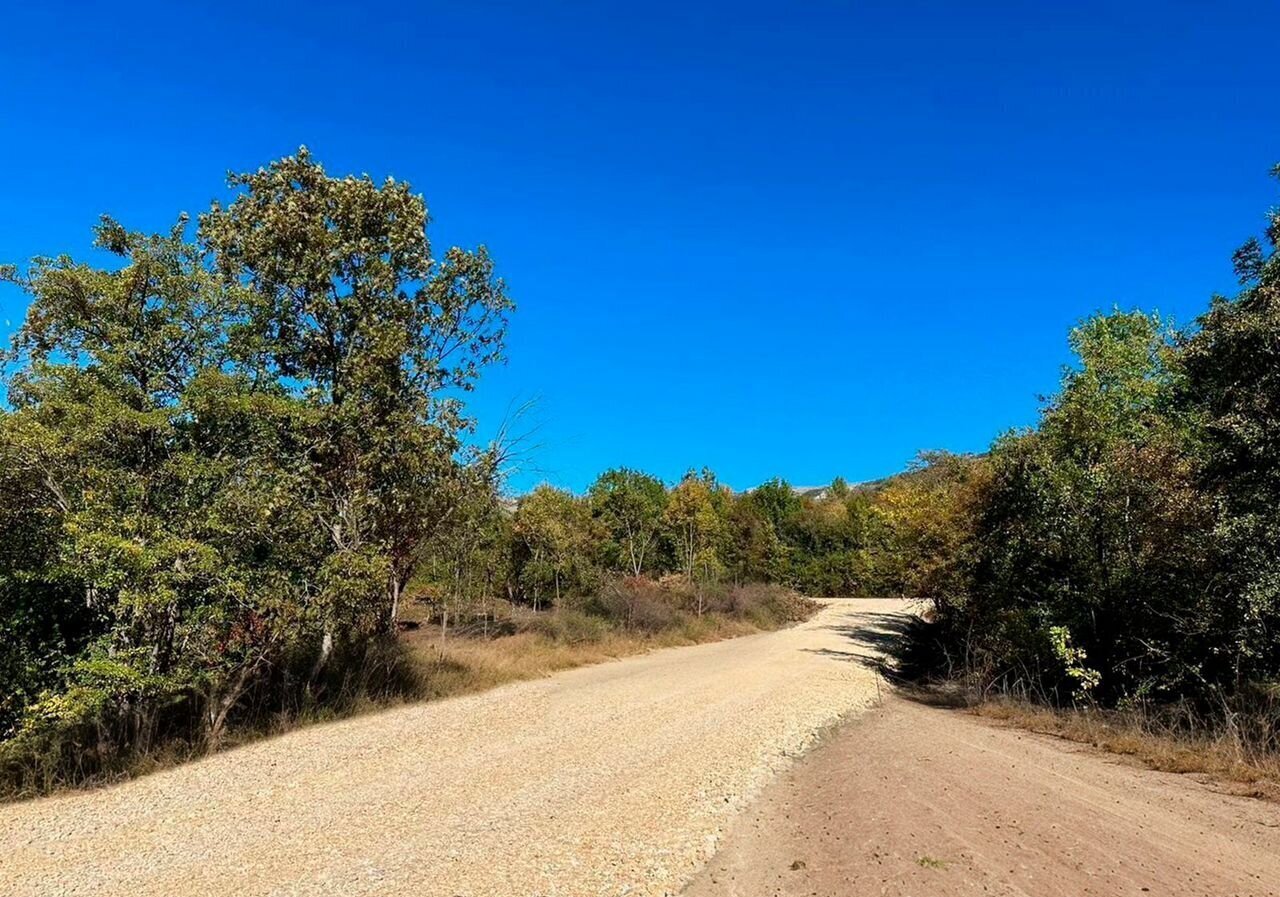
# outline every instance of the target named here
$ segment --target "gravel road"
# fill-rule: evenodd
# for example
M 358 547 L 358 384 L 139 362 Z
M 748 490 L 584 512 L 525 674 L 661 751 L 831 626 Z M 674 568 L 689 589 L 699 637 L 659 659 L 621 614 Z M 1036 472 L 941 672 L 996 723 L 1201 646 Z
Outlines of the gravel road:
M 860 660 L 876 652 L 876 632 L 906 611 L 900 602 L 839 600 L 795 628 L 695 647 L 671 649 L 503 687 L 477 695 L 406 707 L 295 732 L 107 789 L 0 807 L 0 895 L 265 895 L 362 894 L 467 897 L 542 895 L 656 895 L 676 893 L 714 850 L 725 826 L 781 767 L 809 746 L 822 729 L 878 700 L 877 678 Z

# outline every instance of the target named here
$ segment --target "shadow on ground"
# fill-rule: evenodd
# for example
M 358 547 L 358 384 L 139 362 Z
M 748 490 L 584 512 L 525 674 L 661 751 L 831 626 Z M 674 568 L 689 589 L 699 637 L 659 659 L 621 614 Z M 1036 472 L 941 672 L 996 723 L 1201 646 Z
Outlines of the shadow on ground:
M 858 664 L 881 674 L 892 680 L 896 678 L 897 661 L 916 618 L 895 613 L 867 613 L 859 615 L 858 624 L 844 624 L 825 627 L 844 636 L 849 644 L 848 650 L 832 649 L 807 649 L 812 653 Z
M 889 613 L 869 613 L 860 615 L 858 624 L 845 624 L 825 627 L 844 636 L 848 642 L 848 649 L 808 649 L 812 653 L 860 665 L 883 676 L 897 694 L 915 703 L 938 708 L 959 709 L 972 706 L 974 697 L 963 689 L 937 675 L 939 661 L 931 650 L 935 640 L 931 635 L 932 624 L 918 616 Z

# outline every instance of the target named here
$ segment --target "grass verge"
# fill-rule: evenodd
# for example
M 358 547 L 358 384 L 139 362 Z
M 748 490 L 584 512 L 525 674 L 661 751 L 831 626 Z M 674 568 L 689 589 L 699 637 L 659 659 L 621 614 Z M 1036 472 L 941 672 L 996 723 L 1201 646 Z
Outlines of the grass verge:
M 1058 707 L 1033 699 L 1030 694 L 1001 691 L 991 678 L 954 668 L 952 660 L 963 651 L 946 651 L 933 622 L 919 617 L 907 626 L 894 652 L 894 664 L 885 671 L 906 696 L 921 703 L 966 709 L 975 715 L 1031 731 L 1087 745 L 1129 759 L 1154 770 L 1202 776 L 1242 795 L 1280 800 L 1280 683 L 1245 683 L 1217 706 L 1208 708 L 1185 701 L 1154 702 L 1118 709 L 1095 707 Z
M 692 645 L 766 631 L 767 627 L 711 613 L 657 632 L 640 632 L 610 629 L 587 638 L 567 638 L 547 631 L 563 624 L 557 617 L 573 612 L 545 611 L 538 629 L 498 637 L 452 636 L 441 642 L 438 626 L 425 627 L 405 635 L 413 656 L 421 671 L 425 699 L 436 699 L 486 690 L 506 683 L 540 677 L 564 670 L 644 653 L 657 648 Z
M 1166 772 L 1201 775 L 1216 782 L 1226 784 L 1233 793 L 1280 801 L 1280 755 L 1251 751 L 1228 732 L 1219 730 L 1200 733 L 1174 732 L 1159 718 L 1137 711 L 1116 711 L 1092 709 L 1056 709 L 1012 699 L 999 698 L 979 701 L 968 708 L 977 715 L 1033 732 L 1054 736 L 1129 758 L 1152 769 Z

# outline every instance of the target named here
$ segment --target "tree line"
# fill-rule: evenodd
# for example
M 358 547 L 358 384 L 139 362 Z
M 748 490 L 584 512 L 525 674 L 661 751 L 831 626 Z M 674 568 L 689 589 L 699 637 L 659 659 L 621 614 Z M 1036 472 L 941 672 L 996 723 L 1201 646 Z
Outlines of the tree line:
M 900 505 L 902 486 L 852 486 L 838 478 L 828 487 L 800 492 L 779 478 L 745 492 L 733 492 L 709 470 L 691 471 L 670 486 L 651 473 L 616 467 L 602 473 L 581 496 L 543 483 L 507 507 L 492 497 L 472 522 L 470 537 L 459 541 L 452 532 L 426 548 L 415 584 L 419 593 L 443 612 L 468 613 L 484 608 L 488 600 L 503 599 L 538 609 L 569 603 L 597 592 L 603 584 L 617 577 L 678 578 L 697 595 L 711 596 L 737 584 L 764 583 L 785 585 L 812 595 L 898 594 L 903 589 L 904 568 L 895 550 L 901 522 L 915 512 Z
M 1280 357 L 1280 217 L 1273 210 L 1263 239 L 1250 239 L 1233 257 L 1242 290 L 1233 297 L 1218 296 L 1191 326 L 1179 328 L 1155 314 L 1123 310 L 1091 317 L 1072 329 L 1069 342 L 1076 357 L 1034 427 L 1000 436 L 986 455 L 920 471 L 917 486 L 942 510 L 919 528 L 921 555 L 913 563 L 908 592 L 931 602 L 933 623 L 917 634 L 912 657 L 921 669 L 964 677 L 983 689 L 1015 690 L 1047 702 L 1122 707 L 1187 707 L 1195 718 L 1253 726 L 1257 742 L 1280 748 Z
M 97 226 L 91 262 L 62 255 L 0 270 L 0 278 L 27 294 L 27 314 L 3 357 L 6 400 L 0 423 L 0 786 L 39 790 L 39 777 L 83 781 L 154 749 L 203 750 L 240 731 L 369 697 L 411 696 L 420 685 L 399 631 L 408 604 L 425 602 L 440 624 L 484 606 L 591 609 L 586 627 L 667 625 L 707 609 L 773 626 L 809 611 L 787 591 L 728 588 L 753 582 L 802 584 L 814 592 L 846 592 L 868 582 L 874 519 L 865 496 L 838 483 L 822 501 L 803 500 L 781 481 L 735 496 L 704 471 L 669 487 L 634 470 L 609 471 L 582 497 L 540 486 L 512 508 L 502 497 L 503 445 L 476 446 L 464 399 L 486 366 L 501 360 L 512 302 L 485 248 L 432 251 L 425 201 L 404 182 L 329 174 L 305 149 L 257 170 L 228 177 L 228 198 L 158 234 L 134 232 L 107 216 Z
M 113 757 L 159 744 L 216 745 L 235 726 L 405 688 L 400 627 L 408 605 L 439 623 L 495 619 L 495 609 L 569 610 L 642 628 L 679 614 L 729 611 L 783 622 L 801 612 L 783 594 L 740 587 L 776 583 L 814 595 L 908 595 L 928 602 L 929 620 L 908 642 L 907 666 L 1059 703 L 1134 704 L 1186 702 L 1221 716 L 1275 692 L 1280 665 L 1280 217 L 1234 256 L 1243 287 L 1184 329 L 1140 311 L 1093 315 L 1070 332 L 1075 362 L 1033 427 L 1002 435 L 983 456 L 929 453 L 889 480 L 799 492 L 780 478 L 734 493 L 705 468 L 670 484 L 640 470 L 608 469 L 581 495 L 543 484 L 512 502 L 503 498 L 504 445 L 475 446 L 464 398 L 487 366 L 501 360 L 512 302 L 484 247 L 432 252 L 425 201 L 403 182 L 331 176 L 305 150 L 229 180 L 229 198 L 162 234 L 135 233 L 106 217 L 96 229 L 97 262 L 45 257 L 0 275 L 28 294 L 28 312 L 3 359 L 8 406 L 0 411 L 0 769 L 102 768 Z

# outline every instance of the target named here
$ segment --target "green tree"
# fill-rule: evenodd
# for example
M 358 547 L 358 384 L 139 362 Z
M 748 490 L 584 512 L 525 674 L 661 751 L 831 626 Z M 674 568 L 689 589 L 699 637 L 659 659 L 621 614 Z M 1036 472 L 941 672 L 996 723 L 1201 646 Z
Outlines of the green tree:
M 749 496 L 736 496 L 730 504 L 726 516 L 725 563 L 730 576 L 739 584 L 755 582 L 778 583 L 787 581 L 789 562 L 787 548 L 779 538 L 772 522 Z
M 976 561 L 978 517 L 984 506 L 990 474 L 987 459 L 942 452 L 922 452 L 907 472 L 891 479 L 875 494 L 872 511 L 883 526 L 883 542 L 874 542 L 881 550 L 880 569 L 874 571 L 881 586 L 905 596 L 930 600 L 943 611 L 964 602 L 973 588 L 972 571 Z
M 26 321 L 16 336 L 9 392 L 15 410 L 5 430 L 5 450 L 30 488 L 24 499 L 42 515 L 57 548 L 28 577 L 49 587 L 78 589 L 98 622 L 96 636 L 64 667 L 80 701 L 68 702 L 49 694 L 47 719 L 110 712 L 143 743 L 156 723 L 152 713 L 157 702 L 199 695 L 208 738 L 217 740 L 231 710 L 302 626 L 308 603 L 297 563 L 316 564 L 320 556 L 289 540 L 288 526 L 271 517 L 277 508 L 291 508 L 305 474 L 289 463 L 289 448 L 268 437 L 272 413 L 294 421 L 291 409 L 272 409 L 275 395 L 251 393 L 248 380 L 227 366 L 225 347 L 230 303 L 195 249 L 182 240 L 183 221 L 168 236 L 135 235 L 106 219 L 97 231 L 97 245 L 123 259 L 123 268 L 104 270 L 62 259 L 38 259 L 19 282 L 33 297 Z M 235 417 L 251 410 L 259 439 L 254 439 Z M 231 431 L 237 438 L 225 443 L 216 434 Z
M 589 495 L 594 512 L 603 523 L 611 539 L 620 549 L 620 554 L 633 575 L 638 576 L 645 570 L 645 565 L 658 538 L 667 501 L 667 492 L 661 481 L 647 474 L 625 468 L 617 468 L 604 472 L 590 488 Z
M 691 471 L 671 490 L 664 515 L 664 521 L 682 573 L 692 582 L 709 577 L 723 569 L 717 548 L 724 533 L 723 518 L 727 496 L 709 471 L 704 470 L 700 475 Z
M 566 586 L 578 591 L 593 581 L 589 557 L 590 547 L 593 540 L 589 505 L 568 492 L 543 483 L 519 501 L 513 520 L 513 533 L 521 548 L 520 581 L 525 592 L 530 595 L 535 610 L 540 609 L 545 591 L 552 591 L 557 604 L 561 602 Z
M 1182 399 L 1205 424 L 1205 462 L 1200 483 L 1218 506 L 1214 536 L 1220 554 L 1213 592 L 1215 606 L 1224 609 L 1221 625 L 1231 636 L 1220 656 L 1230 659 L 1230 676 L 1240 681 L 1280 679 L 1280 536 L 1280 358 L 1280 224 L 1280 212 L 1271 211 L 1264 240 L 1250 239 L 1235 255 L 1235 267 L 1244 289 L 1233 299 L 1216 297 L 1180 356 Z M 1272 172 L 1280 179 L 1280 165 Z
M 462 396 L 485 364 L 499 357 L 510 302 L 485 253 L 450 249 L 438 263 L 426 244 L 426 206 L 403 184 L 326 176 L 304 151 L 250 175 L 232 177 L 236 199 L 201 216 L 197 243 L 189 242 L 185 218 L 167 235 L 138 235 L 104 219 L 96 243 L 118 261 L 103 269 L 63 258 L 35 260 L 26 272 L 5 271 L 32 299 L 7 361 L 10 413 L 0 414 L 0 518 L 15 527 L 17 552 L 0 551 L 0 631 L 15 635 L 0 655 L 0 670 L 12 670 L 20 685 L 0 703 L 0 723 L 22 739 L 44 739 L 60 727 L 80 727 L 105 745 L 91 755 L 104 758 L 120 745 L 142 749 L 154 734 L 198 731 L 215 743 L 249 694 L 265 713 L 313 694 L 334 651 L 354 659 L 392 626 L 404 577 L 422 542 L 453 522 L 470 482 L 493 458 L 465 449 Z
M 511 303 L 484 247 L 471 252 L 452 246 L 436 261 L 426 234 L 427 208 L 408 184 L 390 179 L 379 185 L 367 177 L 331 177 L 305 150 L 251 173 L 231 176 L 229 185 L 240 192 L 226 207 L 217 204 L 200 218 L 200 236 L 236 301 L 237 322 L 229 345 L 236 360 L 250 370 L 283 383 L 314 412 L 316 426 L 309 435 L 326 533 L 336 551 L 329 563 L 337 577 L 345 567 L 357 576 L 379 564 L 385 566 L 384 596 L 378 618 L 383 628 L 394 624 L 402 589 L 415 561 L 415 549 L 449 513 L 459 472 L 460 436 L 469 424 L 456 393 L 471 389 L 483 366 L 500 359 Z M 351 610 L 334 607 L 331 626 Z
M 802 503 L 794 488 L 785 479 L 775 478 L 761 484 L 749 493 L 751 501 L 757 505 L 761 512 L 771 523 L 776 533 L 785 540 L 790 539 L 795 521 L 801 510 Z
M 450 620 L 470 611 L 481 616 L 486 635 L 494 603 L 504 591 L 512 576 L 511 563 L 512 524 L 510 516 L 501 505 L 498 492 L 498 474 L 491 463 L 478 463 L 466 469 L 467 477 L 459 479 L 451 513 L 446 520 L 432 528 L 431 537 L 421 545 L 415 581 L 426 587 L 441 616 L 441 641 L 445 640 Z
M 1060 644 L 1069 643 L 1082 651 L 1096 673 L 1094 698 L 1108 701 L 1204 694 L 1209 680 L 1202 638 L 1215 625 L 1201 602 L 1209 573 L 1209 508 L 1195 485 L 1194 427 L 1174 408 L 1170 360 L 1176 337 L 1156 316 L 1118 312 L 1085 320 L 1071 335 L 1081 363 L 1064 374 L 1062 390 L 1047 405 L 1036 431 L 999 440 L 991 454 L 991 482 L 980 517 L 975 590 L 962 613 L 965 628 L 978 634 L 976 650 L 993 665 L 1059 699 L 1076 698 L 1079 675 L 1065 668 Z

